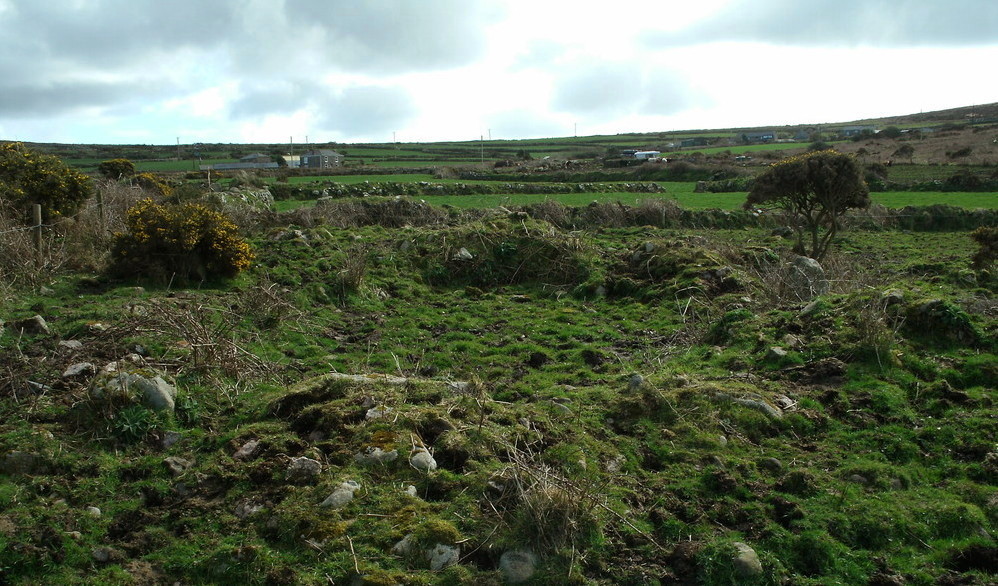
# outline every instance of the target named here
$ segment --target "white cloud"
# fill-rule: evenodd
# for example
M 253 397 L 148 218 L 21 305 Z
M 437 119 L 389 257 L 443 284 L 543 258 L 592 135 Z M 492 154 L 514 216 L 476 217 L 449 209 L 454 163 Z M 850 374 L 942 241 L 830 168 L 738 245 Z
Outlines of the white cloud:
M 226 142 L 303 134 L 339 141 L 388 141 L 393 130 L 400 140 L 471 140 L 494 130 L 497 137 L 569 135 L 576 124 L 586 134 L 826 122 L 993 102 L 996 88 L 984 66 L 998 59 L 998 4 L 992 0 L 952 0 L 946 3 L 916 0 L 683 0 L 627 5 L 561 0 L 514 1 L 410 0 L 211 0 L 94 0 L 60 3 L 0 1 L 0 138 L 70 142 L 172 142 L 180 132 L 193 140 Z

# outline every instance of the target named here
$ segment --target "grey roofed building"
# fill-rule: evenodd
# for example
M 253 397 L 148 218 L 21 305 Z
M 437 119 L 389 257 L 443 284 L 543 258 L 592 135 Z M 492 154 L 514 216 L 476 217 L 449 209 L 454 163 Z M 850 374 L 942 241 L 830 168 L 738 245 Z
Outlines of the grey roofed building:
M 300 156 L 300 168 L 328 168 L 340 166 L 343 160 L 343 155 L 333 150 L 325 149 L 313 149 Z

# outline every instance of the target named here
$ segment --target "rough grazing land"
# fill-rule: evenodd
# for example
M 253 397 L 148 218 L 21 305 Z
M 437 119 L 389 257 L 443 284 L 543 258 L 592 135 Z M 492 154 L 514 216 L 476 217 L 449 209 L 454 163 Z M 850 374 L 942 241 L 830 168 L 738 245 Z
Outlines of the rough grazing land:
M 318 220 L 292 227 L 273 214 L 254 229 L 255 267 L 234 282 L 180 288 L 73 273 L 5 303 L 0 347 L 0 571 L 7 583 L 450 584 L 993 584 L 996 579 L 998 500 L 996 306 L 994 274 L 968 268 L 974 248 L 967 232 L 847 231 L 822 267 L 795 257 L 770 229 L 694 230 L 643 227 L 564 229 L 522 213 L 492 212 L 470 219 L 444 214 L 420 228 L 411 221 L 344 229 Z

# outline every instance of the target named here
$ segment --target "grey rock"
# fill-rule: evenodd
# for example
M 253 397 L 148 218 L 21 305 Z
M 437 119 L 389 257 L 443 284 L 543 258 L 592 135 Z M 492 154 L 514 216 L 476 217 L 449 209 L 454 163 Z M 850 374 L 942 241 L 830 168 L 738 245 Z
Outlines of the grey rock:
M 407 556 L 411 554 L 416 546 L 413 534 L 408 534 L 391 548 L 391 552 L 396 555 Z
M 768 361 L 773 362 L 779 361 L 784 358 L 788 355 L 787 351 L 781 347 L 775 346 L 769 348 L 766 355 L 765 359 Z
M 92 550 L 91 556 L 97 563 L 107 563 L 116 557 L 113 549 L 108 547 L 100 547 Z
M 525 582 L 531 579 L 536 572 L 538 560 L 536 555 L 532 552 L 527 550 L 511 550 L 503 553 L 500 558 L 499 565 L 499 569 L 504 581 L 510 584 L 516 584 Z
M 426 557 L 429 562 L 431 571 L 440 571 L 447 567 L 457 564 L 460 559 L 460 547 L 455 545 L 438 544 L 426 552 Z
M 82 376 L 92 375 L 96 373 L 96 368 L 94 364 L 89 362 L 83 362 L 74 364 L 66 368 L 62 374 L 62 378 L 74 378 Z
M 138 374 L 132 374 L 129 378 L 129 384 L 139 392 L 142 403 L 147 407 L 155 411 L 173 411 L 175 407 L 176 389 L 168 383 L 160 376 L 156 376 L 150 379 Z
M 596 288 L 595 292 L 595 296 L 601 298 L 606 297 L 607 293 L 608 292 L 606 287 L 605 286 L 601 284 Z
M 848 477 L 848 481 L 857 484 L 864 485 L 868 484 L 868 479 L 861 475 L 857 474 L 853 474 Z
M 775 228 L 771 231 L 771 235 L 786 239 L 792 238 L 794 233 L 793 229 L 787 226 L 782 226 Z
M 251 500 L 239 502 L 234 511 L 235 516 L 240 519 L 244 519 L 264 510 L 265 506 Z
M 733 565 L 736 571 L 743 576 L 747 577 L 756 576 L 762 573 L 763 569 L 757 553 L 747 544 L 740 542 L 732 543 L 736 549 L 736 553 L 732 560 Z
M 802 300 L 810 300 L 829 291 L 829 283 L 819 262 L 809 257 L 799 256 L 792 261 L 787 275 L 786 284 L 793 295 Z
M 369 420 L 384 418 L 392 412 L 392 408 L 381 406 L 370 408 L 366 413 L 365 418 Z
M 800 315 L 803 317 L 808 317 L 814 314 L 817 310 L 819 306 L 818 301 L 813 301 L 809 303 L 801 310 Z
M 773 472 L 777 472 L 782 470 L 783 466 L 782 462 L 778 459 L 770 457 L 766 457 L 759 461 L 759 465 L 763 468 Z
M 173 476 L 178 476 L 184 473 L 189 468 L 193 466 L 193 462 L 187 459 L 175 456 L 171 456 L 164 459 L 163 463 Z
M 437 468 L 437 463 L 430 453 L 424 448 L 416 448 L 410 456 L 410 465 L 423 472 L 428 473 L 435 471 Z
M 452 255 L 452 260 L 463 261 L 468 261 L 473 259 L 474 257 L 466 248 L 462 247 L 457 252 Z
M 413 485 L 409 485 L 404 488 L 404 493 L 412 497 L 418 497 L 418 492 L 417 488 Z
M 721 447 L 726 447 L 729 443 L 727 438 L 723 435 L 719 435 L 718 438 L 718 442 Z
M 174 445 L 180 442 L 183 438 L 182 433 L 174 431 L 166 431 L 163 436 L 161 442 L 163 449 L 168 449 Z
M 355 455 L 354 459 L 357 463 L 364 464 L 386 464 L 395 461 L 398 457 L 398 450 L 385 451 L 378 447 L 368 447 L 362 452 Z
M 54 296 L 56 293 L 56 291 L 46 286 L 41 286 L 39 289 L 39 294 L 43 296 Z
M 58 346 L 73 351 L 81 349 L 83 347 L 83 343 L 77 340 L 61 340 L 58 344 Z M 0 326 L 2 326 L 1 322 Z
M 244 444 L 233 454 L 233 458 L 239 460 L 246 460 L 250 459 L 255 455 L 260 444 L 259 440 L 253 439 Z
M 321 463 L 313 459 L 306 457 L 296 457 L 291 459 L 286 471 L 286 475 L 288 480 L 294 483 L 310 483 L 317 479 L 323 469 Z
M 87 513 L 91 516 L 96 518 L 102 516 L 102 512 L 101 509 L 95 506 L 90 506 L 85 509 Z
M 904 304 L 904 293 L 898 289 L 890 289 L 883 292 L 881 296 L 881 300 L 885 307 Z
M 628 385 L 630 391 L 635 391 L 641 388 L 644 383 L 644 377 L 641 375 L 636 373 L 631 375 Z
M 50 334 L 50 330 L 46 322 L 43 317 L 38 314 L 33 317 L 13 322 L 9 325 L 14 332 L 20 332 L 26 335 L 37 335 L 42 334 L 46 335 Z
M 354 498 L 354 493 L 362 486 L 355 481 L 350 480 L 342 483 L 319 505 L 325 507 L 336 509 L 343 507 Z

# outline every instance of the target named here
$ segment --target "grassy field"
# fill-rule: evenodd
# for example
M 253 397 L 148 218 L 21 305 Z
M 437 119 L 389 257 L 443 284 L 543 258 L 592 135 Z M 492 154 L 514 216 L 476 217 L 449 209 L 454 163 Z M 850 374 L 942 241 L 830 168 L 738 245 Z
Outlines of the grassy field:
M 498 218 L 395 228 L 342 226 L 334 216 L 297 234 L 272 225 L 250 235 L 257 256 L 252 270 L 231 281 L 182 284 L 65 273 L 4 300 L 3 315 L 13 325 L 38 313 L 50 324 L 50 333 L 0 333 L 0 504 L 0 570 L 6 583 L 403 583 L 412 584 L 501 583 L 500 558 L 509 551 L 536 558 L 532 584 L 643 584 L 658 580 L 686 583 L 768 585 L 994 583 L 996 479 L 995 336 L 994 283 L 967 269 L 974 245 L 966 233 L 845 232 L 825 265 L 831 288 L 812 304 L 791 291 L 780 259 L 790 260 L 786 242 L 762 230 L 665 230 L 646 226 L 565 232 L 541 221 Z M 173 412 L 153 412 L 131 395 L 114 394 L 102 369 L 112 361 L 119 370 L 163 377 L 178 389 Z M 763 572 L 742 575 L 732 560 L 739 542 L 757 553 Z M 428 472 L 409 462 L 426 447 L 436 468 Z M 427 551 L 460 552 L 433 569 Z
M 630 205 L 643 200 L 657 198 L 674 200 L 682 207 L 688 209 L 711 209 L 732 210 L 741 209 L 748 194 L 743 192 L 727 193 L 694 193 L 695 182 L 660 182 L 666 192 L 662 194 L 632 193 L 623 192 L 611 193 L 590 193 L 547 195 L 513 194 L 479 195 L 427 196 L 418 197 L 435 206 L 447 205 L 459 208 L 486 208 L 520 206 L 549 200 L 572 206 L 583 206 L 595 202 L 619 202 Z M 908 206 L 923 206 L 942 204 L 972 209 L 998 209 L 998 196 L 989 193 L 939 192 L 885 192 L 871 194 L 872 202 L 891 208 L 902 208 Z M 310 205 L 310 202 L 279 201 L 277 208 L 284 211 Z M 389 176 L 391 181 L 405 180 L 439 182 L 456 182 L 432 180 L 420 175 Z M 341 177 L 348 180 L 343 182 L 356 183 L 367 181 L 377 182 L 381 176 Z M 337 181 L 341 178 L 332 177 Z

